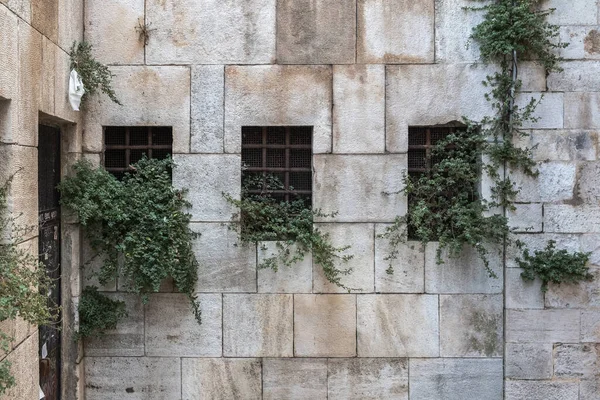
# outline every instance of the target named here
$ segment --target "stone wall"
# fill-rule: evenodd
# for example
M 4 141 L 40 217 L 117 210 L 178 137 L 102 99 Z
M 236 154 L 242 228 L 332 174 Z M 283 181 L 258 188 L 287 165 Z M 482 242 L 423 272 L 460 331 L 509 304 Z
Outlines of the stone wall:
M 466 249 L 461 258 L 436 265 L 434 242 L 421 251 L 417 243 L 406 244 L 394 266 L 395 275 L 386 275 L 388 243 L 377 237 L 396 216 L 406 213 L 406 200 L 401 194 L 384 195 L 402 190 L 402 175 L 407 167 L 408 126 L 443 124 L 466 117 L 477 119 L 491 112 L 480 83 L 493 68 L 479 63 L 476 43 L 466 47 L 471 28 L 481 20 L 481 13 L 465 11 L 468 0 L 111 0 L 85 2 L 85 36 L 95 47 L 100 60 L 111 65 L 115 89 L 124 106 L 113 105 L 107 98 L 93 99 L 86 114 L 83 147 L 90 159 L 102 160 L 102 125 L 171 125 L 174 131 L 175 186 L 189 189 L 193 229 L 203 234 L 194 245 L 200 266 L 197 290 L 203 313 L 203 325 L 196 324 L 184 297 L 167 284 L 144 305 L 136 296 L 120 292 L 118 281 L 103 288 L 111 297 L 125 300 L 130 317 L 105 337 L 85 342 L 86 399 L 254 399 L 328 398 L 351 399 L 594 399 L 599 389 L 599 282 L 554 287 L 543 297 L 539 282 L 523 283 L 511 255 L 494 250 L 491 266 L 500 278 L 490 278 L 475 255 Z M 522 179 L 523 190 L 510 222 L 534 248 L 554 237 L 561 247 L 593 251 L 594 272 L 600 270 L 600 191 L 598 151 L 599 105 L 599 10 L 595 0 L 557 1 L 545 2 L 558 10 L 551 20 L 561 25 L 561 36 L 573 44 L 565 50 L 564 72 L 547 76 L 532 63 L 523 63 L 523 100 L 544 94 L 538 121 L 530 127 L 541 174 L 537 182 Z M 273 246 L 242 246 L 227 225 L 235 211 L 220 194 L 240 195 L 241 127 L 247 125 L 313 125 L 313 206 L 338 215 L 316 222 L 338 245 L 351 244 L 353 274 L 342 281 L 357 290 L 347 293 L 330 284 L 310 259 L 276 273 L 255 268 Z M 151 30 L 146 47 L 134 29 L 143 20 Z M 490 183 L 483 179 L 483 194 Z
M 73 41 L 81 40 L 83 31 L 83 3 L 78 0 L 0 0 L 0 183 L 14 174 L 8 201 L 9 210 L 20 217 L 19 222 L 25 225 L 37 226 L 38 216 L 38 167 L 37 158 L 38 122 L 60 127 L 62 138 L 62 165 L 66 166 L 81 154 L 81 129 L 80 116 L 71 110 L 67 96 L 69 69 L 68 51 Z M 77 347 L 70 338 L 74 328 L 75 307 L 79 292 L 79 229 L 65 219 L 62 226 L 63 315 L 64 319 L 63 333 L 66 337 L 63 348 L 63 399 L 82 398 L 79 374 L 80 357 Z M 15 339 L 8 355 L 0 353 L 0 359 L 7 357 L 12 364 L 12 371 L 17 383 L 2 399 L 39 399 L 38 329 L 19 319 L 15 321 L 5 321 L 0 328 Z M 32 235 L 23 245 L 34 253 L 38 252 L 37 235 Z

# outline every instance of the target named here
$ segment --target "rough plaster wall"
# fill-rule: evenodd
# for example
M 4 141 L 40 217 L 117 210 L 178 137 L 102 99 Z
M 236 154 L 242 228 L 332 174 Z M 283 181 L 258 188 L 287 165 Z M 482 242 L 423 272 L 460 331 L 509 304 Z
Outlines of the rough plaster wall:
M 116 107 L 105 100 L 94 100 L 86 117 L 85 151 L 96 163 L 102 156 L 102 125 L 156 125 L 168 123 L 174 127 L 175 186 L 188 188 L 194 230 L 203 233 L 194 246 L 201 265 L 197 289 L 204 314 L 204 325 L 196 325 L 184 297 L 167 284 L 144 305 L 136 298 L 118 291 L 118 281 L 104 288 L 113 297 L 125 300 L 131 317 L 103 339 L 86 341 L 86 399 L 199 399 L 309 398 L 364 399 L 595 399 L 599 397 L 600 281 L 553 288 L 542 296 L 539 282 L 524 283 L 514 262 L 515 249 L 509 249 L 505 264 L 500 250 L 494 248 L 491 266 L 500 278 L 490 279 L 471 250 L 439 267 L 435 262 L 435 242 L 422 251 L 415 242 L 402 247 L 392 275 L 385 274 L 388 243 L 377 237 L 395 217 L 406 212 L 406 198 L 380 194 L 400 190 L 406 159 L 408 126 L 445 123 L 466 117 L 479 118 L 490 112 L 479 83 L 492 68 L 478 63 L 477 45 L 465 46 L 471 29 L 482 17 L 464 10 L 469 0 L 341 0 L 229 0 L 222 2 L 131 0 L 124 2 L 86 2 L 86 35 L 116 75 L 114 84 L 126 107 Z M 558 10 L 552 21 L 561 24 L 561 36 L 574 44 L 563 51 L 565 71 L 548 77 L 530 61 L 520 69 L 524 83 L 520 101 L 545 95 L 529 140 L 541 173 L 537 182 L 514 176 L 524 187 L 510 220 L 522 239 L 537 249 L 553 238 L 562 247 L 592 251 L 593 270 L 600 276 L 599 107 L 600 14 L 595 0 L 577 0 L 566 5 L 559 1 L 545 2 Z M 345 293 L 325 281 L 319 267 L 310 260 L 278 273 L 256 269 L 256 262 L 267 256 L 274 246 L 239 246 L 236 234 L 223 225 L 234 212 L 220 192 L 240 196 L 240 127 L 244 125 L 289 125 L 314 125 L 314 204 L 328 211 L 341 211 L 336 218 L 318 222 L 337 244 L 352 244 L 354 273 L 344 282 L 362 290 Z M 135 26 L 142 17 L 154 27 L 145 50 L 137 40 Z M 489 192 L 489 181 L 483 178 L 483 193 Z
M 62 126 L 62 154 L 63 174 L 67 172 L 66 166 L 81 156 L 81 126 L 79 114 L 72 111 L 68 102 L 67 94 L 69 67 L 68 49 L 74 40 L 81 40 L 83 29 L 83 3 L 78 0 L 1 0 L 0 5 L 0 161 L 0 182 L 17 172 L 11 186 L 8 202 L 10 212 L 23 215 L 19 220 L 22 224 L 36 226 L 38 218 L 37 179 L 37 141 L 38 123 L 43 122 Z M 64 384 L 63 398 L 69 400 L 83 397 L 82 375 L 79 370 L 82 354 L 69 338 L 75 328 L 75 308 L 79 292 L 79 228 L 65 219 L 62 228 L 63 315 L 64 319 L 63 332 L 65 336 L 63 360 L 64 370 L 63 374 Z M 17 384 L 1 399 L 38 399 L 38 328 L 19 320 L 3 322 L 1 329 L 15 337 L 8 355 Z M 35 254 L 39 250 L 35 234 L 23 244 Z

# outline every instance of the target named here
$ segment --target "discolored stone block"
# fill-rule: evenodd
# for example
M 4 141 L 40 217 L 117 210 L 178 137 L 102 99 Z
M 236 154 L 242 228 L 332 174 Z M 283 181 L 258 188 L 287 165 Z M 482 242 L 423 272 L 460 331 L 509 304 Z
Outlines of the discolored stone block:
M 533 177 L 527 176 L 521 172 L 515 172 L 511 173 L 511 178 L 520 191 L 515 197 L 515 202 L 555 202 L 568 200 L 572 199 L 574 192 L 574 187 L 576 182 L 577 168 L 576 163 L 562 162 L 544 162 L 537 165 L 538 177 Z
M 3 399 L 34 399 L 39 398 L 39 340 L 37 331 L 30 336 L 16 347 L 11 354 L 9 354 L 5 360 L 11 363 L 10 372 L 15 380 L 15 386 L 7 390 L 3 395 Z
M 580 334 L 580 314 L 578 310 L 506 310 L 506 325 L 505 330 L 506 342 L 521 342 L 525 343 L 530 342 L 544 343 L 561 342 L 578 342 Z
M 581 163 L 578 170 L 577 189 L 577 196 L 580 201 L 590 204 L 600 204 L 600 162 Z
M 576 59 L 600 59 L 600 33 L 597 26 L 561 26 L 559 30 L 561 42 L 570 44 L 566 48 L 560 49 L 559 53 L 562 58 L 567 60 Z
M 545 9 L 555 9 L 548 17 L 547 21 L 551 24 L 562 25 L 596 25 L 598 22 L 598 10 L 596 2 L 593 0 L 575 0 L 567 4 L 559 0 L 545 0 L 542 4 Z
M 258 293 L 311 293 L 313 284 L 312 279 L 312 256 L 309 252 L 304 255 L 304 259 L 290 266 L 278 265 L 277 272 L 270 268 L 261 268 L 261 266 L 268 258 L 277 257 L 280 250 L 277 246 L 277 242 L 262 242 L 257 245 L 258 277 Z M 297 245 L 290 245 L 290 250 L 293 255 L 296 251 Z
M 564 124 L 565 128 L 574 129 L 595 129 L 600 128 L 600 115 L 597 111 L 600 107 L 600 93 L 594 92 L 573 92 L 564 94 Z
M 596 92 L 600 91 L 600 80 L 596 78 L 600 72 L 600 62 L 594 61 L 569 61 L 561 64 L 562 71 L 550 73 L 548 77 L 548 89 L 552 91 L 575 92 Z
M 56 54 L 59 50 L 58 47 L 44 36 L 42 39 L 42 72 L 41 77 L 42 83 L 41 88 L 39 110 L 50 115 L 55 115 L 55 85 L 56 63 Z
M 554 374 L 556 377 L 569 378 L 590 378 L 598 374 L 600 367 L 600 344 L 559 344 L 555 345 L 554 350 L 555 357 L 554 362 Z
M 581 341 L 591 343 L 589 342 L 600 343 L 600 311 L 588 311 L 584 310 L 581 314 Z
M 508 222 L 508 226 L 515 232 L 526 232 L 531 233 L 538 232 L 542 232 L 544 218 L 543 205 L 540 203 L 527 203 L 523 204 L 515 204 L 515 210 L 507 212 Z
M 59 1 L 30 0 L 31 8 L 31 25 L 44 36 L 46 37 L 55 43 L 58 41 L 58 15 Z
M 83 40 L 84 22 L 84 18 L 81 17 L 84 15 L 84 2 L 77 0 L 62 0 L 58 2 L 58 44 L 63 50 L 68 51 L 74 42 Z
M 563 114 L 564 102 L 564 97 L 563 93 L 546 93 L 542 94 L 534 93 L 522 93 L 517 95 L 516 104 L 521 108 L 526 107 L 533 98 L 538 103 L 532 115 L 533 120 L 524 121 L 523 128 L 528 129 L 561 129 L 565 127 Z
M 557 249 L 564 249 L 570 252 L 580 251 L 581 247 L 580 243 L 580 239 L 578 236 L 569 234 L 540 233 L 538 234 L 520 234 L 512 236 L 512 240 L 519 240 L 524 244 L 524 248 L 529 249 L 531 255 L 536 250 L 544 250 L 550 240 L 554 241 Z M 506 260 L 506 266 L 509 268 L 519 268 L 520 266 L 516 261 L 517 256 L 518 257 L 522 258 L 523 251 L 519 250 L 517 246 L 513 244 L 507 247 Z
M 356 355 L 356 295 L 344 295 L 340 294 L 330 295 L 321 295 L 299 294 L 294 296 L 294 357 L 352 357 Z
M 546 232 L 567 233 L 600 233 L 600 207 L 591 205 L 575 206 L 564 204 L 558 205 L 546 205 L 544 208 L 544 227 Z
M 505 390 L 505 400 L 547 400 L 551 399 L 562 400 L 579 400 L 579 386 L 578 382 L 568 381 L 516 381 L 507 380 Z
M 223 352 L 225 357 L 293 357 L 293 295 L 275 294 L 225 294 L 223 302 Z
M 521 275 L 523 270 L 519 268 L 508 268 L 505 272 L 506 285 L 505 292 L 505 302 L 506 308 L 513 309 L 544 309 L 544 295 L 541 289 L 541 280 L 537 279 L 530 281 L 524 280 Z
M 593 131 L 577 130 L 559 130 L 557 131 L 532 131 L 530 136 L 526 142 L 526 146 L 532 150 L 532 158 L 536 161 L 587 161 L 596 160 L 598 152 L 598 137 L 597 133 Z
M 263 399 L 268 400 L 277 400 L 281 399 L 298 400 L 303 400 L 308 398 L 318 400 L 323 400 L 327 399 L 328 377 L 328 368 L 326 359 L 263 359 Z
M 197 65 L 192 67 L 191 98 L 191 152 L 196 153 L 223 153 L 224 127 L 224 66 L 220 65 Z
M 600 268 L 592 267 L 589 272 L 592 274 L 592 280 L 588 281 L 581 281 L 573 283 L 549 284 L 548 291 L 545 296 L 545 307 L 550 308 L 600 308 Z
M 505 354 L 505 373 L 507 378 L 516 379 L 551 379 L 553 372 L 553 347 L 551 343 L 507 343 Z
M 18 59 L 18 31 L 18 18 L 5 7 L 0 6 L 0 96 L 4 99 L 16 99 L 18 82 L 17 75 L 18 71 L 17 67 Z M 10 138 L 7 134 L 9 132 L 1 132 L 0 140 L 4 142 L 8 142 Z M 15 119 L 14 123 L 16 123 L 16 114 Z
M 18 87 L 18 97 L 19 101 L 15 104 L 18 110 L 18 128 L 14 133 L 12 141 L 22 145 L 33 146 L 37 146 L 38 118 L 42 93 L 42 73 L 43 69 L 42 58 L 42 35 L 27 24 L 21 23 L 18 30 L 18 68 L 19 72 Z
M 334 2 L 322 0 L 277 0 L 277 62 L 283 64 L 350 64 L 355 62 L 356 24 L 356 2 L 352 0 L 341 0 Z

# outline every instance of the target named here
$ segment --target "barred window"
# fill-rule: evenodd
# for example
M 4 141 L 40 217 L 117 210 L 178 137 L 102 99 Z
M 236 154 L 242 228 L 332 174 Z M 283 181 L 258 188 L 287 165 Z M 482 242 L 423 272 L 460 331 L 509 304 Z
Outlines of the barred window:
M 106 170 L 121 179 L 130 166 L 140 160 L 144 154 L 147 158 L 163 159 L 172 153 L 172 148 L 173 136 L 171 127 L 132 127 L 108 126 L 104 128 L 104 165 Z

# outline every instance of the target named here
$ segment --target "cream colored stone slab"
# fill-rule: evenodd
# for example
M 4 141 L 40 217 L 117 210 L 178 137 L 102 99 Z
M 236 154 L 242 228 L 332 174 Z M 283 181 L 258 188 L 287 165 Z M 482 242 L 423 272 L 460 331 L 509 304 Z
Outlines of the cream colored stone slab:
M 199 264 L 197 290 L 201 292 L 256 292 L 257 288 L 256 275 L 256 250 L 254 245 L 244 245 L 239 241 L 237 232 L 230 230 L 227 225 L 218 223 L 204 224 L 195 224 L 191 224 L 191 229 L 202 235 L 194 241 L 193 247 Z
M 352 0 L 339 0 L 334 2 L 325 0 L 277 0 L 277 62 L 283 64 L 350 64 L 355 62 L 356 26 L 356 2 Z
M 581 341 L 589 343 L 591 342 L 596 343 L 600 343 L 600 311 L 582 311 L 581 316 Z
M 532 342 L 544 343 L 555 342 L 578 342 L 580 335 L 580 310 L 506 310 L 506 321 L 505 334 L 506 342 L 519 342 L 523 343 Z
M 43 35 L 55 43 L 58 41 L 58 10 L 60 1 L 35 0 L 31 0 L 31 25 Z
M 144 0 L 109 0 L 105 1 L 92 1 L 87 3 L 85 9 L 85 39 L 94 45 L 94 55 L 99 62 L 106 64 L 144 64 L 144 44 L 135 28 L 144 22 Z M 151 35 L 157 31 L 150 31 Z M 154 26 L 149 26 L 150 30 Z
M 84 21 L 84 2 L 80 0 L 60 0 L 58 6 L 58 44 L 63 50 L 68 52 L 75 41 L 83 41 Z
M 544 309 L 544 295 L 541 289 L 541 280 L 537 279 L 532 281 L 524 280 L 520 274 L 524 271 L 519 268 L 508 268 L 505 272 L 506 285 L 505 292 L 505 304 L 508 309 Z
M 295 400 L 302 400 L 306 399 L 323 400 L 327 399 L 328 375 L 328 363 L 326 359 L 263 359 L 263 400 L 278 400 L 282 399 Z
M 275 24 L 276 0 L 185 0 L 179 1 L 149 0 L 146 4 L 146 19 L 154 30 L 146 50 L 147 63 L 152 64 L 225 64 L 230 63 L 257 64 L 274 63 L 276 46 L 275 33 Z
M 225 357 L 293 357 L 293 295 L 279 294 L 225 294 L 223 301 L 223 353 Z
M 45 37 L 42 37 L 42 77 L 40 111 L 44 112 L 51 115 L 55 115 L 55 94 L 56 52 L 59 51 L 57 46 Z
M 222 153 L 224 144 L 224 66 L 220 65 L 198 65 L 192 67 L 192 86 L 191 90 L 192 94 L 191 115 L 191 151 L 195 153 Z
M 563 113 L 564 103 L 564 97 L 563 93 L 546 93 L 542 94 L 534 93 L 523 93 L 518 95 L 516 101 L 517 106 L 524 107 L 533 99 L 539 102 L 531 117 L 538 120 L 532 121 L 527 121 L 523 123 L 523 128 L 530 129 L 563 129 L 564 125 Z
M 358 337 L 358 357 L 439 357 L 438 296 L 430 295 L 395 295 L 387 294 L 385 295 L 359 295 L 357 299 Z
M 112 83 L 117 97 L 123 104 L 122 106 L 115 104 L 106 95 L 99 95 L 88 99 L 86 118 L 86 131 L 84 137 L 84 150 L 88 152 L 102 152 L 102 126 L 169 126 L 173 128 L 173 153 L 188 153 L 190 142 L 190 68 L 182 66 L 159 66 L 155 67 L 137 66 L 116 66 L 111 68 L 111 72 L 115 75 Z
M 559 25 L 596 25 L 598 22 L 598 8 L 595 0 L 574 0 L 567 3 L 560 0 L 544 0 L 541 4 L 544 9 L 556 9 L 553 13 L 549 15 L 547 19 L 549 23 Z
M 573 283 L 549 284 L 548 291 L 545 296 L 545 304 L 546 308 L 568 308 L 591 309 L 600 309 L 600 275 L 600 268 L 592 266 L 589 271 L 592 275 L 593 279 L 590 281 L 584 281 Z
M 408 361 L 404 359 L 385 358 L 381 359 L 371 359 L 359 358 L 357 359 L 334 359 L 329 361 L 328 399 L 351 400 L 368 400 L 393 399 L 408 400 Z
M 575 92 L 596 92 L 600 91 L 600 79 L 598 75 L 600 74 L 600 61 L 593 61 L 573 61 L 565 62 L 561 64 L 562 71 L 550 73 L 548 77 L 548 89 L 552 91 Z
M 403 177 L 407 166 L 406 155 L 321 155 L 313 157 L 314 176 L 313 181 L 313 204 L 316 209 L 320 209 L 326 214 L 337 213 L 334 217 L 327 218 L 318 218 L 319 222 L 392 222 L 396 216 L 406 214 L 406 196 L 400 191 L 404 188 Z
M 569 43 L 569 46 L 558 51 L 562 58 L 569 60 L 573 59 L 577 60 L 586 59 L 600 59 L 600 34 L 598 26 L 562 26 L 560 29 L 560 40 L 564 43 Z
M 23 22 L 19 22 L 18 53 L 19 76 L 18 97 L 19 101 L 15 104 L 18 108 L 18 128 L 13 137 L 13 141 L 22 145 L 33 146 L 37 146 L 38 115 L 40 107 L 42 90 L 42 38 L 41 34 Z
M 202 313 L 202 324 L 198 323 L 193 314 L 189 299 L 184 294 L 155 294 L 150 296 L 150 300 L 145 307 L 144 337 L 145 341 L 145 355 L 150 356 L 221 357 L 222 353 L 222 299 L 220 294 L 200 294 L 197 299 Z
M 532 149 L 532 158 L 536 161 L 589 161 L 597 159 L 598 149 L 598 134 L 594 131 L 576 130 L 540 131 L 536 130 L 531 132 L 530 136 L 523 141 L 523 144 Z
M 9 389 L 4 395 L 3 399 L 35 399 L 39 398 L 39 357 L 38 359 L 39 344 L 38 333 L 35 332 L 18 346 L 6 359 L 11 363 L 11 368 L 10 372 L 15 379 L 15 386 Z
M 525 232 L 529 233 L 542 232 L 544 219 L 543 206 L 541 203 L 532 203 L 528 204 L 515 204 L 516 210 L 507 212 L 508 222 L 509 227 L 515 232 Z
M 348 66 L 337 65 L 333 67 L 333 96 L 334 100 L 333 119 L 333 153 L 384 153 L 385 149 L 385 67 L 381 65 L 360 65 L 356 64 Z
M 505 359 L 506 377 L 514 379 L 551 379 L 553 372 L 553 347 L 552 343 L 506 343 Z
M 304 259 L 290 266 L 278 265 L 278 269 L 276 272 L 271 268 L 261 268 L 261 266 L 266 260 L 277 256 L 280 250 L 276 242 L 262 242 L 257 245 L 258 277 L 258 293 L 311 293 L 313 284 L 312 281 L 312 256 L 309 252 L 304 255 Z M 298 245 L 292 245 L 289 247 L 291 254 L 295 254 Z M 282 243 L 283 247 L 286 244 Z
M 182 398 L 187 400 L 206 399 L 235 400 L 239 399 L 250 400 L 258 400 L 262 398 L 261 373 L 261 359 L 200 359 L 184 358 L 181 360 L 182 366 Z
M 546 205 L 544 209 L 545 213 L 544 220 L 545 231 L 549 232 L 564 233 L 600 233 L 600 207 L 591 205 L 574 206 L 565 204 L 563 205 Z
M 86 385 L 85 400 L 122 400 L 126 398 L 134 400 L 168 400 L 181 398 L 181 359 L 172 357 L 85 357 L 85 379 Z
M 225 193 L 239 199 L 241 187 L 241 156 L 227 154 L 179 154 L 174 156 L 175 166 L 173 173 L 173 187 L 187 190 L 186 197 L 191 203 L 190 215 L 192 221 L 221 222 L 231 221 L 238 210 L 225 199 L 223 195 Z
M 485 116 L 491 114 L 490 103 L 486 101 L 485 94 L 488 90 L 481 83 L 493 71 L 492 67 L 474 64 L 455 64 L 451 65 L 437 64 L 430 65 L 413 65 L 387 66 L 386 117 L 386 150 L 390 152 L 407 152 L 408 146 L 408 126 L 416 126 L 446 124 L 453 121 L 460 121 L 463 116 L 475 120 L 480 120 Z
M 344 251 L 339 255 L 351 255 L 354 257 L 346 262 L 339 260 L 335 260 L 335 267 L 340 270 L 344 270 L 351 269 L 351 274 L 341 277 L 341 282 L 346 288 L 340 287 L 328 281 L 324 275 L 322 267 L 316 263 L 313 263 L 313 291 L 317 293 L 343 293 L 349 290 L 364 293 L 374 292 L 374 224 L 319 224 L 316 228 L 330 237 L 331 244 L 337 248 L 342 248 L 346 246 L 352 247 Z
M 383 63 L 387 64 L 416 63 L 430 63 L 434 61 L 434 15 L 434 0 L 358 0 L 357 47 L 357 62 L 362 63 Z
M 527 176 L 521 172 L 517 172 L 511 173 L 511 178 L 516 185 L 521 190 L 515 197 L 515 202 L 555 202 L 571 200 L 574 195 L 574 188 L 576 183 L 577 171 L 577 165 L 573 162 L 546 162 L 537 164 L 538 177 L 533 177 Z M 580 183 L 585 181 L 580 178 Z
M 227 66 L 225 72 L 225 153 L 241 153 L 241 127 L 246 126 L 285 126 L 296 125 L 313 127 L 313 153 L 331 153 L 332 131 L 332 69 L 328 66 L 288 66 L 275 65 L 271 66 Z
M 546 400 L 550 399 L 565 400 L 579 400 L 579 386 L 578 382 L 570 381 L 560 381 L 518 380 L 507 380 L 505 390 L 505 399 L 510 400 Z
M 294 357 L 356 357 L 356 295 L 342 294 L 321 295 L 297 294 L 294 298 Z
M 600 107 L 600 94 L 596 92 L 590 92 L 586 93 L 564 93 L 564 124 L 565 128 L 574 129 L 595 129 L 600 128 L 600 115 L 597 111 Z

